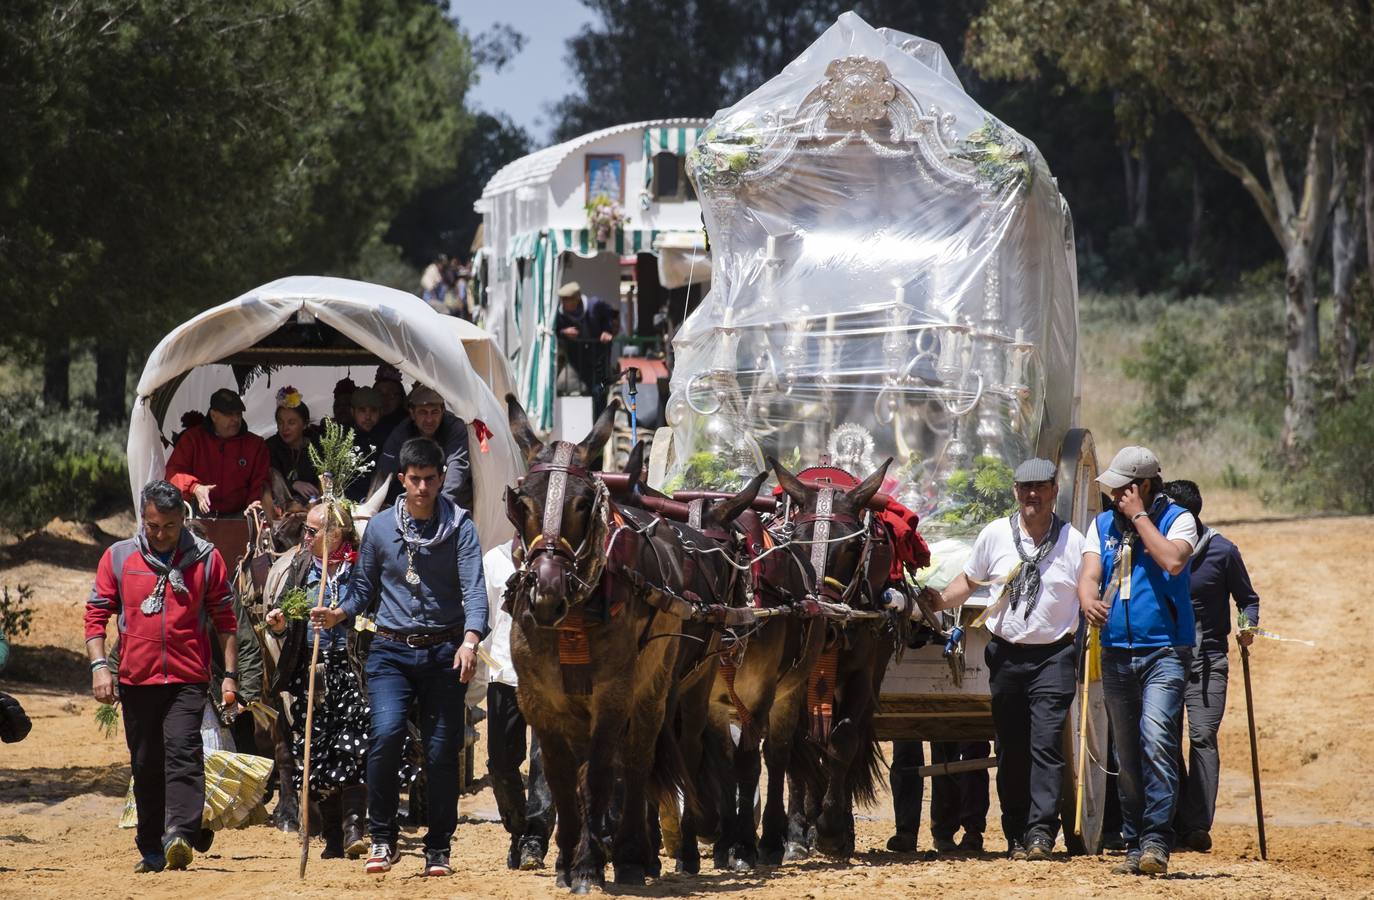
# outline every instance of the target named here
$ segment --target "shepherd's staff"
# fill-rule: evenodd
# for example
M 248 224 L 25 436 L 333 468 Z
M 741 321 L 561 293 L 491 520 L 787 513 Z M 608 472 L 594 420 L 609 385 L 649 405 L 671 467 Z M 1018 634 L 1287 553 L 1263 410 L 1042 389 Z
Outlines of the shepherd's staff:
M 1080 839 L 1084 839 L 1084 820 L 1087 797 L 1087 775 L 1090 680 L 1092 672 L 1092 659 L 1094 641 L 1097 637 L 1098 627 L 1090 624 L 1087 629 L 1084 648 L 1082 691 L 1080 700 L 1079 751 L 1077 774 L 1077 795 L 1075 825 L 1075 830 Z
M 301 853 L 299 871 L 299 878 L 304 879 L 308 860 L 309 846 L 309 787 L 313 717 L 316 683 L 316 675 L 320 646 L 320 628 L 314 627 L 314 632 L 308 678 L 307 705 L 305 721 L 303 763 L 300 810 Z M 328 579 L 328 569 L 330 550 L 329 533 L 334 524 L 332 478 L 331 474 L 321 474 L 320 479 L 325 507 L 324 552 L 321 562 L 321 576 L 316 609 L 323 609 Z
M 1267 850 L 1262 799 L 1256 729 L 1250 671 L 1248 646 L 1241 644 L 1240 649 L 1242 664 L 1246 699 L 1255 801 L 1260 854 L 1262 860 L 1267 860 Z

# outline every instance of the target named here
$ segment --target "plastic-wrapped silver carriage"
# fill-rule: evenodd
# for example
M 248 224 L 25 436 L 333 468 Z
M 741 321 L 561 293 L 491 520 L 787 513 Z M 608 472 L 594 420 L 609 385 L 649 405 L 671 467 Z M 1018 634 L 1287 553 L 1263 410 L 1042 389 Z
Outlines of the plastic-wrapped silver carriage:
M 1071 219 L 1046 163 L 1031 143 L 979 107 L 963 90 L 941 48 L 925 39 L 869 25 L 847 13 L 778 76 L 711 120 L 689 161 L 706 220 L 713 265 L 711 291 L 677 334 L 668 421 L 673 430 L 671 458 L 658 460 L 667 487 L 727 487 L 760 469 L 769 455 L 796 466 L 829 461 L 862 477 L 893 456 L 885 490 L 917 512 L 936 559 L 930 576 L 938 588 L 956 572 L 980 526 L 1013 508 L 1010 471 L 1030 454 L 1061 458 L 1061 514 L 1083 527 L 1097 498 L 1091 437 L 1074 427 L 1078 403 L 1077 292 Z M 970 635 L 961 666 L 951 669 L 935 646 L 910 654 L 888 670 L 879 722 L 884 736 L 941 740 L 992 736 L 982 631 Z

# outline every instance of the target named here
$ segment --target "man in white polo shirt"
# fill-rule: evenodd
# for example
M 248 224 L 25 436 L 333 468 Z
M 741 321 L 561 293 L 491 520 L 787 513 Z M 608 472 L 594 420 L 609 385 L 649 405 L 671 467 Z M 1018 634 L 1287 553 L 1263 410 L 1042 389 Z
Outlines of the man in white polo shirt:
M 1062 747 L 1063 731 L 1075 691 L 1076 652 L 1074 640 L 1080 615 L 1076 586 L 1083 549 L 1083 535 L 1054 514 L 1057 489 L 1055 463 L 1037 458 L 1024 461 L 1014 472 L 1014 490 L 1019 510 L 986 526 L 979 535 L 964 569 L 942 594 L 941 609 L 961 605 L 978 589 L 990 597 L 993 609 L 985 623 L 993 635 L 985 651 L 998 744 L 997 789 L 1010 856 L 1014 859 L 1049 859 L 1059 828 L 1059 803 L 1065 762 Z

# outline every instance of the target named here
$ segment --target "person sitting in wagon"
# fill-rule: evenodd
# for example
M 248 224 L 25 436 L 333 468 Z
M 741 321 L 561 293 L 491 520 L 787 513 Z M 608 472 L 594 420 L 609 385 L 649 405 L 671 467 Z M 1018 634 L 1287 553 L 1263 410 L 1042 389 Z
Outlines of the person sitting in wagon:
M 364 386 L 356 389 L 351 396 L 351 415 L 354 438 L 354 448 L 360 459 L 370 459 L 374 462 L 387 435 L 380 426 L 382 411 L 382 397 L 376 389 Z M 346 489 L 345 497 L 355 503 L 364 502 L 368 496 L 370 479 L 359 478 Z
M 377 427 L 380 441 L 385 442 L 385 437 L 407 419 L 406 399 L 402 373 L 394 366 L 387 364 L 377 366 L 373 387 L 381 397 L 381 415 Z
M 260 501 L 271 511 L 269 450 L 265 441 L 247 429 L 243 416 L 245 407 L 239 394 L 227 387 L 212 393 L 208 417 L 202 426 L 188 429 L 177 442 L 166 466 L 166 478 L 181 491 L 184 499 L 203 515 L 240 515 L 252 503 Z
M 307 430 L 310 424 L 310 411 L 297 390 L 291 386 L 284 386 L 276 394 L 277 408 L 275 414 L 277 433 L 266 440 L 274 482 L 281 480 L 273 494 L 279 494 L 277 506 L 283 506 L 289 493 L 309 499 L 319 496 L 318 475 L 310 458 Z
M 446 410 L 442 396 L 432 388 L 417 383 L 407 400 L 410 417 L 389 434 L 379 454 L 371 488 L 368 514 L 375 514 L 382 503 L 393 504 L 401 492 L 400 482 L 394 477 L 399 473 L 398 462 L 401 447 L 409 440 L 419 437 L 429 438 L 441 446 L 445 462 L 444 478 L 441 493 L 464 510 L 472 510 L 473 491 L 471 479 L 467 424 L 461 418 Z

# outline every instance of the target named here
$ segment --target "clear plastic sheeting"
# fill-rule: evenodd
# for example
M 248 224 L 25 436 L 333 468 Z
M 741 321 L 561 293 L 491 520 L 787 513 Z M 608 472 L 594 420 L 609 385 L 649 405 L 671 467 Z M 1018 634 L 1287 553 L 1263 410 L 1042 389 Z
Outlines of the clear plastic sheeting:
M 1069 213 L 1042 158 L 1031 143 L 980 108 L 962 89 L 938 45 L 889 29 L 876 30 L 848 12 L 778 76 L 711 120 L 689 160 L 711 240 L 712 290 L 677 335 L 668 419 L 675 432 L 669 485 L 725 487 L 758 470 L 770 454 L 793 466 L 815 465 L 825 458 L 861 477 L 892 456 L 887 490 L 923 516 L 924 527 L 958 533 L 974 529 L 1010 500 L 1010 467 L 1035 452 L 1052 457 L 1076 413 L 1077 291 Z

